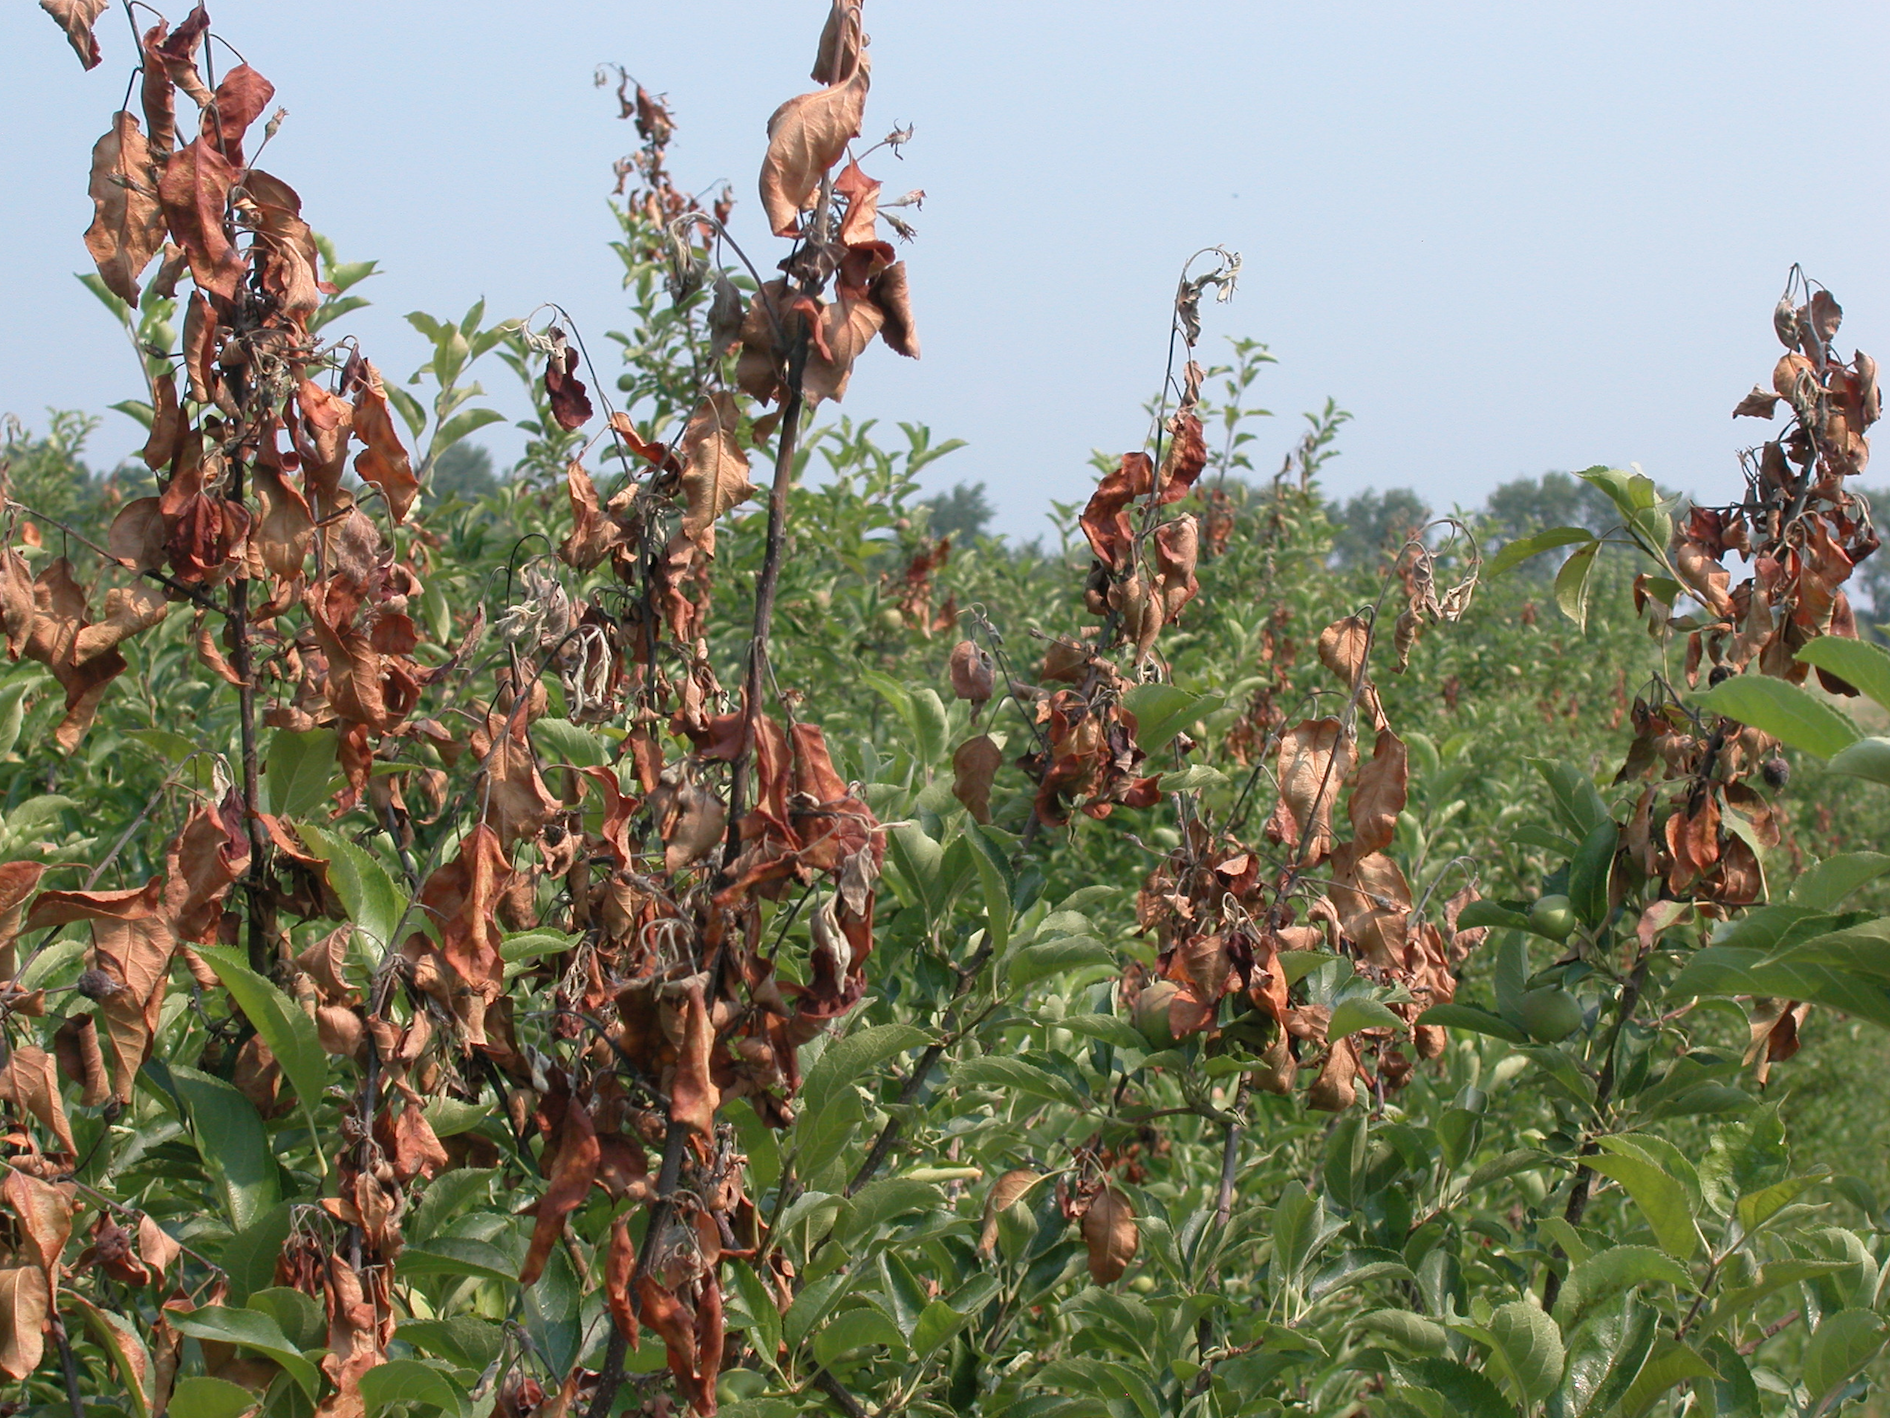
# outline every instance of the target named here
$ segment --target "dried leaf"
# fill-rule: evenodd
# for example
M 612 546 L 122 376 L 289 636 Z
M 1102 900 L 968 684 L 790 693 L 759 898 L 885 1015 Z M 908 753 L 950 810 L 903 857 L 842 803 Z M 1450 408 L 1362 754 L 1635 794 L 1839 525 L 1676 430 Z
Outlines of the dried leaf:
M 204 291 L 233 302 L 246 265 L 225 230 L 225 213 L 237 172 L 227 157 L 200 137 L 168 158 L 158 183 L 158 193 L 172 237 L 186 250 L 194 282 Z
M 45 1273 L 33 1265 L 0 1269 L 0 1372 L 15 1380 L 24 1380 L 37 1369 L 44 1354 L 44 1327 L 48 1317 L 51 1297 Z
M 377 487 L 384 495 L 393 521 L 397 524 L 404 520 L 419 492 L 419 483 L 412 471 L 409 459 L 393 426 L 381 376 L 372 362 L 362 361 L 353 400 L 352 430 L 365 446 L 355 461 L 354 470 L 363 480 Z
M 973 642 L 966 640 L 955 645 L 949 660 L 950 681 L 955 697 L 972 703 L 974 713 L 992 698 L 994 690 L 994 664 L 990 655 Z
M 760 196 L 771 228 L 777 236 L 797 235 L 800 213 L 812 206 L 824 175 L 843 156 L 847 143 L 858 134 L 870 81 L 867 57 L 861 52 L 853 72 L 844 83 L 790 99 L 777 109 L 768 122 L 769 145 L 760 176 Z
M 743 502 L 758 490 L 749 479 L 749 463 L 736 437 L 740 416 L 731 394 L 719 390 L 703 400 L 687 425 L 679 449 L 685 465 L 680 481 L 684 499 L 682 531 L 706 556 L 713 556 L 715 545 L 714 523 L 724 513 Z
M 35 1045 L 23 1045 L 14 1050 L 0 1074 L 0 1096 L 33 1116 L 52 1134 L 60 1150 L 76 1159 L 77 1151 L 59 1084 L 57 1067 L 53 1056 Z
M 101 63 L 101 50 L 92 29 L 101 13 L 107 8 L 108 0 L 41 0 L 41 8 L 65 30 L 68 40 L 84 69 L 89 70 Z
M 1332 843 L 1331 815 L 1340 788 L 1350 771 L 1355 750 L 1335 717 L 1304 721 L 1282 735 L 1278 755 L 1279 799 L 1265 829 L 1269 840 L 1301 849 L 1302 859 L 1309 865 L 1322 860 Z
M 911 310 L 907 263 L 900 261 L 890 265 L 874 279 L 869 291 L 869 299 L 881 311 L 883 318 L 880 334 L 885 344 L 897 354 L 917 360 L 921 356 L 920 344 Z
M 810 76 L 815 82 L 830 86 L 841 83 L 851 76 L 860 59 L 862 41 L 859 0 L 834 0 L 820 37 L 817 57 Z
M 145 137 L 132 113 L 121 111 L 114 115 L 112 128 L 93 148 L 89 193 L 95 205 L 94 218 L 83 239 L 108 290 L 135 308 L 140 297 L 139 276 L 165 243 L 165 221 L 156 188 L 157 178 Z
M 532 1285 L 539 1278 L 552 1250 L 563 1230 L 565 1220 L 584 1200 L 597 1175 L 601 1153 L 592 1117 L 577 1099 L 566 1098 L 559 1127 L 547 1145 L 542 1164 L 548 1171 L 549 1183 L 546 1193 L 536 1204 L 534 1230 L 519 1277 L 520 1285 Z
M 1001 1174 L 993 1184 L 986 1199 L 978 1248 L 988 1254 L 994 1250 L 998 1238 L 999 1216 L 1026 1195 L 1042 1178 L 1042 1173 L 1029 1169 L 1015 1169 Z
M 1393 840 L 1398 819 L 1406 806 L 1408 772 L 1406 750 L 1403 741 L 1387 727 L 1378 731 L 1372 759 L 1361 766 L 1348 805 L 1348 811 L 1357 849 L 1363 853 L 1382 852 Z
M 1080 1230 L 1088 1252 L 1088 1267 L 1093 1280 L 1099 1284 L 1109 1284 L 1122 1277 L 1139 1248 L 1139 1235 L 1133 1208 L 1127 1196 L 1111 1183 L 1094 1196 L 1083 1214 Z
M 1002 751 L 989 735 L 981 734 L 965 741 L 953 754 L 954 777 L 953 794 L 979 824 L 989 824 L 991 820 L 989 801 L 994 776 L 1002 761 Z

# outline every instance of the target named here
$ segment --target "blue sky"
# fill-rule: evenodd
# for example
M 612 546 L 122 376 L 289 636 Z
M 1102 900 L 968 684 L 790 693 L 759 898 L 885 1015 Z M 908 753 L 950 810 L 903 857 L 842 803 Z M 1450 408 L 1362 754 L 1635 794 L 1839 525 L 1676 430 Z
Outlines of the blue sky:
M 971 446 L 932 467 L 932 482 L 986 481 L 1008 532 L 1035 533 L 1048 500 L 1086 496 L 1089 450 L 1135 447 L 1165 354 L 1168 303 L 1181 260 L 1212 242 L 1241 251 L 1246 271 L 1234 304 L 1208 308 L 1208 338 L 1259 337 L 1282 362 L 1262 376 L 1261 401 L 1276 412 L 1254 455 L 1266 467 L 1298 437 L 1299 413 L 1333 397 L 1353 412 L 1328 487 L 1413 486 L 1437 505 L 1474 501 L 1500 480 L 1557 468 L 1637 461 L 1662 483 L 1709 495 L 1733 487 L 1735 450 L 1759 429 L 1730 422 L 1731 406 L 1776 360 L 1768 313 L 1794 260 L 1833 290 L 1847 310 L 1838 345 L 1890 356 L 1885 156 L 1890 7 L 1873 3 L 1284 4 L 1173 0 L 1158 5 L 1047 0 L 867 0 L 875 75 L 866 132 L 916 125 L 905 160 L 868 163 L 890 188 L 929 192 L 908 257 L 925 359 L 916 365 L 877 349 L 861 364 L 843 410 L 856 417 L 923 421 Z M 592 339 L 623 322 L 608 166 L 636 140 L 591 71 L 615 61 L 671 100 L 680 126 L 670 167 L 684 185 L 735 184 L 737 237 L 770 253 L 754 191 L 768 113 L 803 88 L 827 0 L 571 0 L 565 4 L 220 0 L 214 25 L 272 80 L 290 114 L 268 157 L 345 259 L 376 258 L 386 273 L 360 287 L 376 304 L 348 322 L 390 377 L 405 377 L 425 354 L 404 312 L 459 313 L 482 294 L 494 315 L 559 301 Z M 100 24 L 106 64 L 86 75 L 38 6 L 17 0 L 0 11 L 5 149 L 0 161 L 0 304 L 14 335 L 0 347 L 0 408 L 42 425 L 47 405 L 100 410 L 139 387 L 128 347 L 71 273 L 85 268 L 87 154 L 122 95 L 133 54 L 122 15 Z M 94 451 L 108 462 L 141 440 L 124 417 L 108 412 Z

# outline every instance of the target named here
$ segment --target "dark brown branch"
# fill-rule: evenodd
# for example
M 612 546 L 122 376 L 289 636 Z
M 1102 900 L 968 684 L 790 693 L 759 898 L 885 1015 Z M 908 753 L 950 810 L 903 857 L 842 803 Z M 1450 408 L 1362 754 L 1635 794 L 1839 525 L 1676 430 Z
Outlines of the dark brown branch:
M 848 1418 L 870 1418 L 869 1411 L 830 1373 L 824 1368 L 815 1371 L 811 1384 L 827 1395 Z

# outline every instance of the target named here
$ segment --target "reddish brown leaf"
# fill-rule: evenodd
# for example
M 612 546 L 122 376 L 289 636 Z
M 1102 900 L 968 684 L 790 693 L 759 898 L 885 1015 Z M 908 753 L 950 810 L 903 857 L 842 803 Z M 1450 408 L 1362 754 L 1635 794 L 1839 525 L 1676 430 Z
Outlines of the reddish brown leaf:
M 1122 1276 L 1139 1249 L 1139 1234 L 1132 1205 L 1124 1193 L 1111 1183 L 1094 1196 L 1083 1214 L 1080 1226 L 1082 1237 L 1088 1250 L 1088 1267 L 1093 1280 L 1099 1284 L 1110 1284 Z
M 920 344 L 911 310 L 908 274 L 906 264 L 901 260 L 890 265 L 873 280 L 868 297 L 881 312 L 883 317 L 880 333 L 885 344 L 897 354 L 917 360 L 921 353 Z
M 8 1168 L 0 1185 L 0 1195 L 17 1220 L 26 1243 L 26 1251 L 34 1256 L 48 1283 L 50 1297 L 56 1299 L 61 1255 L 73 1229 L 72 1203 L 69 1188 L 64 1189 L 14 1168 Z
M 69 1079 L 82 1087 L 81 1104 L 86 1107 L 100 1107 L 112 1094 L 108 1072 L 99 1043 L 97 1028 L 92 1014 L 71 1015 L 55 1032 L 53 1042 L 59 1069 Z
M 41 0 L 41 8 L 63 28 L 70 44 L 85 69 L 89 70 L 101 63 L 101 50 L 92 29 L 101 13 L 107 8 L 108 0 Z
M 247 129 L 263 111 L 275 93 L 273 84 L 246 63 L 240 63 L 226 74 L 215 91 L 210 107 L 204 112 L 204 138 L 240 171 L 244 165 L 242 142 Z
M 37 888 L 46 868 L 41 862 L 15 861 L 0 864 L 0 980 L 11 980 L 17 969 L 15 942 L 21 928 L 26 901 Z
M 236 171 L 227 157 L 200 138 L 170 156 L 158 183 L 158 195 L 173 238 L 186 250 L 194 282 L 203 290 L 231 302 L 244 273 L 245 263 L 225 231 L 225 214 Z
M 971 641 L 962 641 L 953 647 L 949 662 L 950 681 L 955 696 L 972 704 L 974 713 L 992 698 L 994 690 L 994 666 L 991 656 Z
M 749 463 L 736 437 L 740 417 L 731 394 L 719 390 L 702 401 L 686 427 L 679 450 L 685 465 L 681 478 L 684 507 L 681 530 L 707 556 L 715 554 L 715 520 L 758 491 L 749 479 Z
M 706 1138 L 714 1136 L 714 1114 L 721 1103 L 721 1095 L 711 1076 L 711 1058 L 716 1036 L 699 983 L 692 982 L 684 1005 L 682 1038 L 678 1058 L 669 1088 L 671 1099 L 670 1117 L 674 1121 L 686 1124 Z
M 38 1268 L 31 1265 L 0 1269 L 0 1372 L 15 1380 L 24 1380 L 38 1367 L 44 1353 L 44 1327 L 49 1314 L 50 1296 L 46 1274 Z
M 1331 853 L 1332 881 L 1331 896 L 1346 935 L 1368 962 L 1382 970 L 1400 970 L 1404 963 L 1405 924 L 1413 907 L 1409 884 L 1395 861 L 1381 852 L 1364 850 L 1361 844 L 1347 843 L 1338 844 Z
M 0 1096 L 33 1116 L 51 1133 L 60 1150 L 77 1159 L 77 1151 L 59 1084 L 57 1067 L 53 1056 L 35 1045 L 22 1045 L 14 1050 L 0 1074 Z
M 92 945 L 80 986 L 97 1001 L 97 1014 L 104 1020 L 110 1051 L 114 1095 L 122 1105 L 131 1102 L 136 1073 L 147 1057 L 163 1004 L 170 962 L 176 943 L 170 922 L 162 908 L 165 879 L 159 876 L 140 888 L 103 892 L 63 891 L 41 893 L 28 913 L 27 929 L 36 930 L 85 919 L 91 923 Z
M 798 233 L 800 213 L 810 207 L 824 175 L 845 153 L 846 145 L 859 131 L 870 80 L 866 56 L 861 52 L 852 73 L 840 84 L 788 100 L 771 116 L 768 126 L 769 145 L 760 176 L 760 196 L 772 230 L 779 236 L 792 236 Z
M 580 361 L 580 351 L 568 346 L 563 331 L 554 326 L 549 334 L 555 346 L 548 357 L 544 378 L 545 389 L 554 420 L 565 430 L 575 430 L 590 420 L 594 412 L 584 384 L 578 379 L 575 372 Z
M 1378 731 L 1372 759 L 1361 766 L 1348 805 L 1348 812 L 1357 848 L 1361 853 L 1382 852 L 1393 840 L 1398 819 L 1406 806 L 1408 773 L 1406 750 L 1403 741 L 1387 727 Z
M 96 213 L 83 239 L 106 286 L 122 300 L 136 307 L 140 296 L 139 276 L 165 242 L 165 221 L 156 188 L 157 178 L 145 137 L 134 115 L 122 110 L 114 116 L 112 128 L 93 148 L 90 190 Z
M 1312 865 L 1323 859 L 1332 842 L 1331 814 L 1339 791 L 1351 769 L 1355 749 L 1335 717 L 1304 721 L 1282 735 L 1278 755 L 1278 778 L 1280 797 L 1265 829 L 1269 840 L 1291 847 L 1300 847 L 1303 861 Z
M 574 460 L 566 468 L 567 486 L 573 517 L 573 530 L 559 548 L 559 557 L 575 569 L 588 570 L 599 564 L 625 541 L 625 528 L 604 511 L 592 478 L 579 461 Z
M 985 1201 L 979 1245 L 979 1250 L 989 1253 L 996 1247 L 999 1229 L 998 1217 L 1026 1195 L 1043 1178 L 1041 1173 L 1027 1169 L 1016 1169 L 1002 1173 L 993 1184 Z
M 532 1237 L 519 1277 L 521 1285 L 531 1285 L 538 1279 L 570 1213 L 583 1203 L 597 1175 L 601 1154 L 591 1115 L 576 1099 L 566 1100 L 561 1124 L 542 1161 L 550 1179 L 545 1196 L 534 1206 L 535 1223 Z
M 977 823 L 986 824 L 991 822 L 989 799 L 994 776 L 1002 761 L 1002 752 L 990 735 L 980 734 L 961 744 L 953 754 L 954 779 L 953 794 Z
M 355 472 L 365 481 L 377 487 L 385 497 L 392 519 L 397 524 L 403 521 L 418 494 L 419 485 L 393 424 L 380 373 L 372 363 L 363 360 L 353 399 L 352 430 L 365 446 L 354 462 Z

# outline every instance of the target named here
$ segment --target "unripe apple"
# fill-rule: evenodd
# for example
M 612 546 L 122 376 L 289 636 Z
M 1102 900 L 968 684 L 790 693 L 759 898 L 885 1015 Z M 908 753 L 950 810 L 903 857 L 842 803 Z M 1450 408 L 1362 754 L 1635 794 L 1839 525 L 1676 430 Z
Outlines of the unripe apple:
M 1176 1041 L 1170 1022 L 1169 1005 L 1180 989 L 1173 981 L 1158 980 L 1144 988 L 1137 997 L 1133 1009 L 1133 1024 L 1146 1040 L 1152 1049 L 1161 1050 L 1173 1047 Z
M 1548 986 L 1529 991 L 1523 995 L 1519 1003 L 1519 1013 L 1525 1030 L 1533 1040 L 1544 1043 L 1558 1042 L 1566 1038 L 1582 1025 L 1584 1012 L 1576 998 L 1560 986 Z
M 1531 928 L 1537 933 L 1557 942 L 1565 940 L 1577 927 L 1578 921 L 1568 897 L 1560 894 L 1542 896 L 1532 906 L 1529 915 Z

